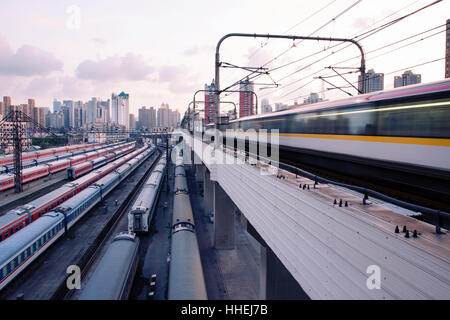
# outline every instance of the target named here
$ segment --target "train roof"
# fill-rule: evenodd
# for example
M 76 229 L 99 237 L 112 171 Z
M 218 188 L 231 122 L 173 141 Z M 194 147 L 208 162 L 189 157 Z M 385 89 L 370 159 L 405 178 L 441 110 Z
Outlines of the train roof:
M 29 202 L 25 205 L 20 206 L 15 209 L 16 210 L 22 208 L 26 206 L 32 210 L 33 210 L 40 207 L 46 203 L 50 200 L 55 198 L 64 193 L 72 189 L 74 187 L 68 183 L 36 199 Z
M 0 243 L 0 266 L 6 262 L 33 240 L 39 236 L 43 232 L 51 227 L 63 219 L 63 215 L 55 212 L 51 212 L 44 215 L 39 219 L 21 230 L 15 233 Z
M 33 167 L 27 168 L 22 170 L 22 175 L 27 174 L 31 172 L 35 172 L 35 171 L 44 169 L 48 169 L 48 166 L 46 165 L 38 165 Z
M 127 270 L 128 270 L 133 266 L 131 265 L 139 245 L 139 237 L 132 238 L 123 236 L 119 238 L 116 237 L 112 243 L 110 244 L 96 269 L 82 291 L 79 298 L 81 300 L 115 300 L 119 298 L 119 294 L 122 293 L 123 285 L 125 278 L 128 274 Z
M 92 185 L 91 186 L 85 189 L 79 193 L 57 206 L 55 210 L 57 211 L 66 212 L 71 209 L 76 207 L 81 203 L 85 201 L 90 196 L 98 191 L 98 186 Z
M 450 79 L 423 84 L 417 84 L 386 90 L 373 92 L 348 98 L 339 99 L 331 101 L 325 101 L 313 104 L 305 105 L 300 105 L 297 107 L 281 111 L 244 117 L 229 121 L 229 123 L 233 123 L 241 121 L 253 120 L 262 118 L 277 117 L 281 115 L 296 114 L 294 113 L 313 111 L 321 109 L 325 109 L 345 105 L 349 105 L 362 104 L 366 102 L 379 101 L 390 99 L 394 99 L 409 96 L 419 95 L 429 93 L 433 93 L 445 91 L 450 91 Z

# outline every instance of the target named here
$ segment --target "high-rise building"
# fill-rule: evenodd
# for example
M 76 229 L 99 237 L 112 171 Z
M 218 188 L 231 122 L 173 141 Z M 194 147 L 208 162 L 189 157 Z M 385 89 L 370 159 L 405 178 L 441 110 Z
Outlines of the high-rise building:
M 448 19 L 446 23 L 446 50 L 445 69 L 445 78 L 450 78 L 450 19 Z
M 212 85 L 209 85 L 205 84 L 205 97 L 204 99 L 205 103 L 204 107 L 205 113 L 204 111 L 205 117 L 205 125 L 206 125 L 210 123 L 214 123 L 215 109 L 215 99 L 214 95 L 215 91 L 215 88 L 214 79 L 211 84 Z
M 160 128 L 164 128 L 169 127 L 169 105 L 164 103 L 163 102 L 157 112 L 157 126 Z
M 55 129 L 63 128 L 64 126 L 64 116 L 62 111 L 57 112 L 49 113 L 48 113 L 46 117 L 47 121 L 47 127 L 50 128 L 57 128 Z
M 39 122 L 40 126 L 45 128 L 46 126 L 46 111 L 45 107 L 40 107 L 35 109 L 38 109 L 39 117 Z
M 416 84 L 421 83 L 421 75 L 419 74 L 414 74 L 411 70 L 407 70 L 400 76 L 395 76 L 394 79 L 394 88 L 411 85 L 412 84 Z
M 373 69 L 366 71 L 364 80 L 363 82 L 361 76 L 358 77 L 358 84 L 359 82 L 358 89 L 363 92 L 361 93 L 366 93 L 383 90 L 384 88 L 384 74 L 382 73 L 375 73 Z
M 130 131 L 135 131 L 136 129 L 136 119 L 134 114 L 130 113 L 129 116 L 129 121 Z
M 144 130 L 147 129 L 151 130 L 157 126 L 156 111 L 153 107 L 150 107 L 150 109 L 146 109 L 146 107 L 144 106 L 138 110 L 138 114 L 139 124 L 140 128 Z
M 4 96 L 3 99 L 5 111 L 5 114 L 8 114 L 10 110 L 9 109 L 11 105 L 11 97 L 7 96 Z
M 63 104 L 59 101 L 55 99 L 53 101 L 53 112 L 59 112 L 62 105 Z
M 240 98 L 239 117 L 243 117 L 248 116 L 255 114 L 254 111 L 253 93 L 253 83 L 249 81 L 248 77 L 246 80 L 240 82 Z
M 272 111 L 272 106 L 270 104 L 268 99 L 262 99 L 261 106 L 261 113 L 263 114 L 267 113 L 271 113 Z
M 4 105 L 5 105 L 3 101 L 0 101 L 0 122 L 6 115 L 5 109 Z
M 180 124 L 181 118 L 181 116 L 178 110 L 179 109 L 174 109 L 176 110 L 172 111 L 172 127 L 176 128 Z
M 96 115 L 98 102 L 97 98 L 93 97 L 88 103 L 87 118 L 87 123 L 90 124 L 96 122 Z
M 105 113 L 106 122 L 111 122 L 111 118 L 110 103 L 110 99 L 109 99 L 105 101 L 99 101 L 98 104 L 100 106 L 104 109 L 103 110 Z
M 111 105 L 111 121 L 114 123 L 125 126 L 128 131 L 129 127 L 129 94 L 124 94 L 126 93 L 122 92 L 118 95 L 112 94 Z
M 67 118 L 68 124 L 68 128 L 74 128 L 74 102 L 71 100 L 63 100 L 63 105 L 67 107 L 66 113 L 65 114 L 65 118 L 67 113 L 68 120 Z M 66 119 L 65 120 L 66 122 Z
M 39 108 L 33 108 L 33 114 L 32 118 L 36 124 L 37 123 L 40 124 L 40 117 Z
M 61 107 L 61 111 L 59 112 L 62 112 L 63 116 L 64 123 L 63 126 L 65 129 L 69 129 L 70 127 L 70 111 L 69 107 L 67 107 L 64 103 Z
M 275 103 L 275 111 L 281 111 L 286 110 L 290 107 L 288 105 L 280 103 Z
M 310 93 L 310 96 L 304 100 L 304 104 L 310 104 L 317 103 L 322 101 L 322 99 L 320 98 L 318 93 Z

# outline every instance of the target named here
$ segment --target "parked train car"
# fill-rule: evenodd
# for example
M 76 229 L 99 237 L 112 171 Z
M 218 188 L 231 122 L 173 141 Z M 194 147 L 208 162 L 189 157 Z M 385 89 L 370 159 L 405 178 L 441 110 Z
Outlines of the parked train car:
M 85 153 L 102 149 L 107 148 L 111 148 L 113 151 L 117 149 L 122 147 L 122 145 L 127 145 L 132 143 L 119 142 L 119 143 L 112 144 L 107 146 L 102 145 L 94 146 L 87 148 L 79 148 L 75 150 L 73 149 L 69 152 L 65 152 L 62 154 L 57 153 L 57 154 L 31 159 L 26 160 L 22 158 L 22 168 L 24 169 L 46 163 L 58 160 L 69 157 L 81 155 Z M 14 165 L 12 164 L 12 160 L 10 160 L 11 164 L 0 164 L 0 174 L 9 173 L 14 171 Z M 2 159 L 0 156 L 0 163 L 3 163 L 1 159 Z M 12 155 L 7 156 L 12 159 L 12 156 Z
M 180 174 L 175 176 L 175 192 L 173 206 L 172 233 L 171 242 L 171 254 L 169 274 L 168 300 L 207 300 L 207 295 L 197 239 L 195 231 L 195 224 L 185 175 Z M 176 160 L 176 166 L 183 166 L 181 157 Z
M 82 290 L 79 300 L 127 300 L 130 294 L 132 285 L 137 269 L 139 259 L 138 255 L 139 243 L 139 238 L 133 233 L 128 233 L 125 232 L 117 234 L 107 249 L 99 264 L 89 280 Z
M 85 174 L 90 171 L 95 169 L 114 159 L 116 159 L 120 157 L 124 154 L 131 152 L 134 148 L 134 146 L 129 146 L 129 147 L 118 149 L 107 154 L 103 157 L 100 157 L 96 159 L 89 160 L 74 166 L 67 168 L 67 178 L 70 180 L 74 180 Z
M 140 162 L 135 162 L 134 167 L 129 170 L 121 177 L 119 173 L 115 172 L 111 172 L 97 184 L 90 186 L 72 198 L 62 205 L 47 213 L 24 230 L 17 232 L 7 239 L 0 243 L 0 291 L 16 277 L 41 254 L 47 249 L 59 238 L 72 228 L 74 224 L 78 221 L 97 203 L 112 189 L 111 184 L 117 184 L 122 180 L 141 163 L 149 157 L 154 151 L 154 149 L 142 148 L 139 155 Z M 131 167 L 127 164 L 123 163 L 124 166 Z
M 156 207 L 158 198 L 161 190 L 162 182 L 164 178 L 166 163 L 166 157 L 163 155 L 142 188 L 137 199 L 133 202 L 132 208 L 128 214 L 128 231 L 133 233 L 142 232 L 148 232 Z
M 37 151 L 24 152 L 22 155 L 22 161 L 30 160 L 34 159 L 43 158 L 51 155 L 85 149 L 96 147 L 103 145 L 103 143 L 99 143 L 95 144 L 90 144 L 92 145 L 87 144 L 70 146 L 66 146 L 62 147 L 45 149 Z M 13 162 L 13 155 L 0 156 L 0 166 L 14 163 Z
M 149 148 L 146 146 L 128 155 L 118 159 L 72 182 L 68 183 L 61 187 L 39 198 L 32 201 L 25 205 L 20 206 L 8 212 L 4 215 L 0 217 L 0 240 L 2 241 L 9 237 L 16 232 L 27 226 L 68 199 L 77 194 L 95 182 L 116 169 L 125 163 L 140 155 L 141 153 L 145 153 Z M 152 147 L 152 152 L 155 150 Z
M 23 170 L 22 175 L 22 183 L 27 183 L 37 179 L 39 179 L 48 175 L 56 173 L 66 169 L 72 166 L 74 162 L 73 158 L 68 158 L 66 159 L 58 160 L 36 166 L 31 167 Z M 91 160 L 94 161 L 93 166 L 89 171 L 97 168 L 110 160 L 106 159 L 110 159 L 131 151 L 134 148 L 130 145 L 129 147 L 124 146 L 120 149 L 112 151 L 112 155 L 98 159 Z M 14 175 L 4 174 L 0 176 L 0 191 L 4 191 L 14 187 Z M 82 160 L 83 156 L 77 156 L 78 157 L 75 161 L 77 163 Z M 84 158 L 87 158 L 86 154 Z

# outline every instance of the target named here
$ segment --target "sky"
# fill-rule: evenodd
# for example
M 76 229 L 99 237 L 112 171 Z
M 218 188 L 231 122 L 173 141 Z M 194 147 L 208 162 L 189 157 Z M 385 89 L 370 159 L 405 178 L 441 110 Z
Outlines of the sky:
M 93 96 L 106 100 L 114 93 L 126 92 L 130 94 L 130 111 L 135 114 L 140 106 L 158 107 L 164 102 L 184 113 L 195 91 L 202 89 L 214 79 L 215 47 L 221 37 L 231 32 L 351 38 L 430 4 L 435 0 L 317 0 L 313 1 L 295 0 L 231 0 L 225 1 L 207 0 L 170 0 L 166 1 L 144 0 L 119 1 L 115 0 L 78 1 L 52 0 L 30 1 L 0 1 L 0 96 L 11 96 L 13 104 L 26 103 L 28 98 L 35 98 L 37 106 L 52 108 L 52 99 L 89 101 Z M 295 43 L 291 40 L 243 38 L 228 38 L 220 47 L 221 61 L 243 67 L 265 67 L 269 73 L 255 80 L 255 90 L 259 100 L 268 99 L 272 104 L 301 102 L 311 92 L 323 92 L 325 99 L 336 99 L 348 95 L 313 77 L 332 74 L 328 66 L 359 67 L 359 51 L 353 46 L 338 51 L 343 45 L 328 49 L 336 43 L 328 41 L 305 41 Z M 393 88 L 393 77 L 402 73 L 403 69 L 437 59 L 441 60 L 413 68 L 413 72 L 422 74 L 422 83 L 444 79 L 445 33 L 445 21 L 450 18 L 450 0 L 444 0 L 360 41 L 366 53 L 367 69 L 385 73 L 385 89 Z M 222 89 L 246 76 L 248 72 L 242 69 L 221 68 L 220 82 Z M 336 86 L 347 85 L 341 77 L 327 78 Z M 387 47 L 382 47 L 436 27 L 434 30 Z M 356 72 L 344 76 L 352 83 L 357 80 Z M 237 94 L 232 94 L 222 99 L 237 101 Z M 356 94 L 354 88 L 345 88 L 349 93 Z M 340 64 L 336 63 L 354 57 L 355 59 Z M 337 69 L 343 73 L 356 69 Z M 203 100 L 200 93 L 195 99 Z

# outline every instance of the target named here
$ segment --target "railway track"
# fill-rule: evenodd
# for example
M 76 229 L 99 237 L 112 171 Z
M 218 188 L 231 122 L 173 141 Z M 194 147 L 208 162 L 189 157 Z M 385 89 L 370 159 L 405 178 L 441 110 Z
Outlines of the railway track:
M 102 248 L 112 234 L 113 231 L 128 207 L 133 202 L 141 188 L 151 173 L 162 153 L 160 151 L 158 156 L 154 158 L 152 163 L 148 169 L 135 186 L 113 215 L 108 220 L 108 221 L 92 243 L 85 251 L 79 259 L 76 264 L 80 268 L 82 280 L 96 259 Z M 73 290 L 68 290 L 66 283 L 68 276 L 66 276 L 60 284 L 55 292 L 49 300 L 69 300 L 73 293 Z

